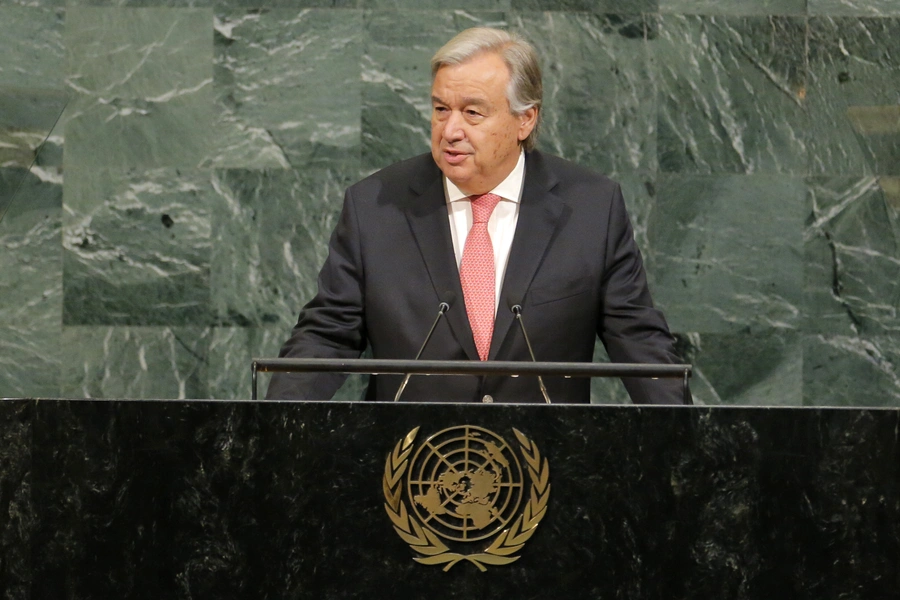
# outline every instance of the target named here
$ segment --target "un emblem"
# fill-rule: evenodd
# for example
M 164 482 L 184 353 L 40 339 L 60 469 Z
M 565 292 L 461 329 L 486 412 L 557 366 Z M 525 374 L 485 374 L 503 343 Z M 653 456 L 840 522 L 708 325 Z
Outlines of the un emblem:
M 517 554 L 531 537 L 545 514 L 550 492 L 548 462 L 542 458 L 536 445 L 517 429 L 512 430 L 518 442 L 516 449 L 494 432 L 472 425 L 462 425 L 435 433 L 416 448 L 415 441 L 419 428 L 415 428 L 396 444 L 386 461 L 383 483 L 386 510 L 398 535 L 419 555 L 413 559 L 427 565 L 444 565 L 445 572 L 461 561 L 469 561 L 484 572 L 487 565 L 510 564 L 519 558 Z M 524 459 L 524 472 L 518 455 Z

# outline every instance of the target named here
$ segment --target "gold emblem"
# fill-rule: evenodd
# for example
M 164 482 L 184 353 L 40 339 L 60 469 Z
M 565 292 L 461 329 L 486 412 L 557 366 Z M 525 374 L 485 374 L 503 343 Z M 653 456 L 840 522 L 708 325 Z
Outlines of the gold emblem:
M 469 561 L 482 571 L 489 565 L 508 565 L 520 558 L 517 554 L 531 537 L 545 515 L 550 493 L 548 461 L 542 458 L 536 445 L 521 432 L 513 428 L 525 466 L 526 480 L 517 452 L 501 437 L 486 429 L 471 425 L 447 428 L 434 434 L 416 449 L 414 443 L 420 427 L 414 429 L 398 442 L 386 461 L 383 483 L 386 510 L 398 535 L 419 555 L 413 559 L 427 565 L 444 565 L 445 572 L 461 561 Z M 409 501 L 404 500 L 404 490 Z

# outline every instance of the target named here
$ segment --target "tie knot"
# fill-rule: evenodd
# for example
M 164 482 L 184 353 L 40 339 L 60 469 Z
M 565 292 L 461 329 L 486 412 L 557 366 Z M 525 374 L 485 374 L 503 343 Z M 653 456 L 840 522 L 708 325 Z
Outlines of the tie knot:
M 488 221 L 494 209 L 501 199 L 501 197 L 492 193 L 489 193 L 471 197 L 471 203 L 473 214 L 473 219 L 474 223 L 483 223 Z

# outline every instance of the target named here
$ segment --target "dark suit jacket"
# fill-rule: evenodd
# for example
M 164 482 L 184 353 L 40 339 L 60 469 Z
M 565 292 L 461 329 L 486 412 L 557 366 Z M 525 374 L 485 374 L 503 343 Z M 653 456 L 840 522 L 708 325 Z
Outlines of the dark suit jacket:
M 525 178 L 517 226 L 504 279 L 489 360 L 529 360 L 527 346 L 508 306 L 520 304 L 537 361 L 590 361 L 598 333 L 613 362 L 677 363 L 673 342 L 662 314 L 653 308 L 640 257 L 618 183 L 562 159 L 534 151 L 526 154 Z M 434 319 L 441 301 L 453 302 L 423 354 L 422 359 L 478 360 L 466 313 L 452 243 L 441 173 L 428 153 L 393 165 L 348 188 L 342 214 L 330 241 L 329 254 L 318 278 L 318 293 L 303 310 L 291 336 L 280 352 L 281 357 L 358 357 L 368 344 L 375 358 L 413 359 Z M 499 402 L 544 402 L 533 377 L 412 376 L 403 400 L 432 401 L 480 401 L 487 393 Z M 267 398 L 329 399 L 346 377 L 330 374 L 275 374 L 269 386 Z M 638 403 L 682 403 L 680 380 L 625 380 L 631 398 Z M 545 382 L 553 402 L 589 402 L 589 379 L 548 378 Z M 366 399 L 393 400 L 401 376 L 378 376 L 371 379 Z

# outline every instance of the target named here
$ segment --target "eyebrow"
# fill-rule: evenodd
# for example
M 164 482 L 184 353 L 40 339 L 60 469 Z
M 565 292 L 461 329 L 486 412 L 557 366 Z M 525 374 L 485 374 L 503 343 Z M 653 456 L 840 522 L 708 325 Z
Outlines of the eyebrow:
M 472 97 L 463 97 L 462 102 L 463 106 L 475 106 L 489 108 L 490 104 L 485 100 L 480 98 Z M 449 103 L 434 95 L 431 96 L 432 103 L 448 105 Z

